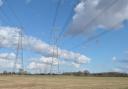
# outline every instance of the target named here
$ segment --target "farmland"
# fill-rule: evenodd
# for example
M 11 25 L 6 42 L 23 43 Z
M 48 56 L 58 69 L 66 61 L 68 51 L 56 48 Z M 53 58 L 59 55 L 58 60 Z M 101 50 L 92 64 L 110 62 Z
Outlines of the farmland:
M 128 89 L 128 77 L 84 77 L 68 76 L 40 76 L 34 75 L 28 76 L 30 75 L 22 76 L 9 76 L 1 75 L 0 78 L 0 89 Z

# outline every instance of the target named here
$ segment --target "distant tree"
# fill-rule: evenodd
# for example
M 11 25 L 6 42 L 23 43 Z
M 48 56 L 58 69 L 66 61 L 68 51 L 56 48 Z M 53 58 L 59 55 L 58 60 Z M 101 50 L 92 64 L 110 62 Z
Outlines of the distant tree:
M 5 69 L 3 72 L 4 75 L 7 75 L 7 71 Z
M 83 71 L 84 75 L 89 75 L 91 73 L 87 70 L 85 70 Z
M 23 75 L 21 74 L 27 74 L 27 71 L 22 70 L 24 69 L 19 69 L 19 74 Z

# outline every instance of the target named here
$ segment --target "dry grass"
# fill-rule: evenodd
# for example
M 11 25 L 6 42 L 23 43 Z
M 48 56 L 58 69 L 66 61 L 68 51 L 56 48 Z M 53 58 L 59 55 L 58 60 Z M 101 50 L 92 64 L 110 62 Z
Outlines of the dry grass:
M 125 78 L 121 77 L 81 77 L 65 76 L 0 76 L 0 89 L 128 89 L 128 78 L 124 77 Z

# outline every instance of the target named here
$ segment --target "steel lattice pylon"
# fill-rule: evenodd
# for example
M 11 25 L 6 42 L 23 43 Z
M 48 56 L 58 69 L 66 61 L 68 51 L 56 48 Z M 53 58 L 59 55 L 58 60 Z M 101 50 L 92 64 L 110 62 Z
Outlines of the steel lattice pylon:
M 13 72 L 16 72 L 17 70 L 17 65 L 19 64 L 16 64 L 20 62 L 21 66 L 21 69 L 24 70 L 24 66 L 23 57 L 23 32 L 21 30 L 16 33 L 18 33 L 17 40 L 16 54 L 15 60 L 14 61 Z

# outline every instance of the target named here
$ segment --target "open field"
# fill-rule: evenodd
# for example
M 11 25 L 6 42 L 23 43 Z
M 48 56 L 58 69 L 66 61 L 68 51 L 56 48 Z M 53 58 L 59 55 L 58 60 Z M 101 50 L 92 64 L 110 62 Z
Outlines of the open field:
M 83 77 L 67 76 L 0 76 L 0 89 L 128 89 L 128 77 Z

